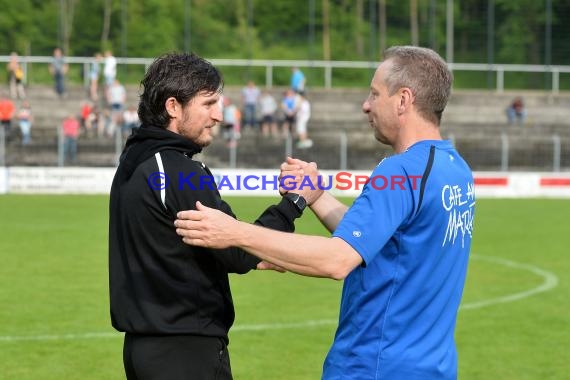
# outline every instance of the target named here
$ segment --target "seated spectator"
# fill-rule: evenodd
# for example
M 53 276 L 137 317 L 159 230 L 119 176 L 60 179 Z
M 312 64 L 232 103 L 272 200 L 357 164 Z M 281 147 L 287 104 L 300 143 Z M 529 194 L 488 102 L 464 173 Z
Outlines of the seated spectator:
M 80 113 L 81 121 L 80 119 L 82 131 L 86 131 L 87 129 L 87 122 L 93 110 L 93 106 L 91 102 L 87 101 L 83 101 L 81 104 L 81 109 Z
M 137 107 L 130 105 L 123 113 L 122 119 L 123 121 L 122 129 L 124 138 L 128 138 L 132 131 L 140 126 L 140 122 L 137 111 Z
M 77 156 L 77 140 L 79 136 L 80 132 L 80 124 L 75 115 L 70 114 L 63 120 L 62 127 L 64 139 L 64 161 L 73 164 L 76 162 Z
M 24 101 L 21 106 L 18 112 L 17 117 L 22 137 L 22 145 L 29 145 L 31 141 L 31 129 L 33 120 L 32 111 L 30 104 L 26 101 Z
M 96 134 L 98 137 L 102 137 L 104 133 L 105 125 L 105 120 L 100 109 L 95 105 L 91 110 L 85 122 L 85 129 L 87 133 L 87 137 L 90 138 Z
M 224 96 L 223 101 L 223 111 L 222 134 L 225 139 L 227 147 L 231 148 L 237 146 L 237 141 L 240 137 L 240 124 L 241 114 L 235 104 L 233 104 L 229 97 Z
M 510 125 L 517 123 L 521 125 L 525 124 L 527 115 L 525 106 L 521 97 L 516 97 L 507 108 L 506 111 L 508 122 Z

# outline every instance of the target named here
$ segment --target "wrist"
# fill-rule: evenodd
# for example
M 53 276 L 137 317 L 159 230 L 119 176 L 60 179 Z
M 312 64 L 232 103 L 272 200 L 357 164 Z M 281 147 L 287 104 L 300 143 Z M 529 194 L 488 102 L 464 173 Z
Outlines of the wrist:
M 297 193 L 293 193 L 289 192 L 283 195 L 283 197 L 289 201 L 296 209 L 299 213 L 302 213 L 306 207 L 307 206 L 307 202 L 305 198 L 301 195 Z
M 308 199 L 308 206 L 310 206 L 310 207 L 315 204 L 318 200 L 322 198 L 322 196 L 325 192 L 326 191 L 320 188 L 314 191 L 313 190 L 313 194 L 316 194 L 316 197 L 311 197 L 311 199 Z
M 318 205 L 323 198 L 323 194 L 326 192 L 324 190 L 320 190 L 320 191 L 317 197 L 312 200 L 308 205 L 313 211 L 314 207 L 318 207 Z
M 251 228 L 255 228 L 255 225 L 236 220 L 236 224 L 233 230 L 232 245 L 238 247 L 242 249 L 247 250 L 251 248 L 251 243 L 255 238 L 256 234 L 254 230 L 253 232 Z M 263 259 L 258 259 L 261 261 Z

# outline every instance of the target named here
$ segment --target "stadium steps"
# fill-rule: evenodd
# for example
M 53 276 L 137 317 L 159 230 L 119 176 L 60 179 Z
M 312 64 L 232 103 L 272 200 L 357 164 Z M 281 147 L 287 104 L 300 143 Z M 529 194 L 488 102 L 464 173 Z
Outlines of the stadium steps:
M 488 168 L 495 170 L 501 147 L 501 133 L 509 137 L 511 152 L 510 162 L 513 167 L 518 164 L 539 169 L 548 167 L 552 161 L 551 157 L 552 135 L 558 135 L 562 140 L 562 167 L 570 167 L 570 118 L 567 113 L 570 108 L 570 94 L 564 93 L 554 96 L 545 92 L 499 93 L 480 91 L 454 91 L 443 117 L 442 132 L 444 136 L 454 138 L 459 149 L 478 171 Z M 368 95 L 368 89 L 309 89 L 308 96 L 312 104 L 312 117 L 309 124 L 309 134 L 315 143 L 312 149 L 298 150 L 293 145 L 293 155 L 306 160 L 319 162 L 321 168 L 339 169 L 340 136 L 343 132 L 347 136 L 348 152 L 348 169 L 370 169 L 383 157 L 390 154 L 390 149 L 375 141 L 366 117 L 361 111 L 362 103 Z M 57 161 L 57 132 L 62 120 L 71 113 L 78 114 L 86 97 L 86 90 L 81 86 L 69 86 L 65 99 L 58 99 L 51 86 L 31 86 L 26 90 L 34 113 L 34 124 L 32 130 L 32 145 L 21 148 L 18 136 L 8 143 L 6 159 L 8 165 L 55 165 Z M 237 163 L 239 167 L 259 167 L 274 168 L 282 162 L 285 155 L 285 142 L 262 138 L 254 134 L 244 133 L 237 150 Z M 116 162 L 115 144 L 113 140 L 90 138 L 82 134 L 78 143 L 78 164 L 90 166 L 113 166 Z M 523 96 L 528 108 L 528 121 L 525 126 L 507 125 L 504 108 L 515 95 Z M 227 167 L 229 163 L 229 152 L 222 138 L 218 137 L 203 153 L 205 162 L 212 167 Z M 134 104 L 138 102 L 139 85 L 127 86 L 127 104 Z M 224 94 L 238 103 L 241 99 L 239 87 L 227 87 Z M 285 88 L 275 88 L 270 91 L 279 101 Z M 13 127 L 16 137 L 18 130 L 15 122 Z M 530 151 L 544 158 L 537 159 L 534 155 Z

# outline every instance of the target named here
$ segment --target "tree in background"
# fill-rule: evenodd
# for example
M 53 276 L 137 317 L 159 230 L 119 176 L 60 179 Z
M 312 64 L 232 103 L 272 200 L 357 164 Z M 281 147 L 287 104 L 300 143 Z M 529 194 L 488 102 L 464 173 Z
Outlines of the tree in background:
M 192 50 L 203 56 L 215 58 L 300 59 L 323 57 L 335 60 L 377 60 L 382 49 L 391 45 L 416 43 L 443 51 L 445 38 L 445 0 L 386 1 L 382 0 L 296 0 L 278 1 L 256 0 L 93 0 L 89 1 L 67 0 L 0 0 L 0 32 L 3 38 L 0 54 L 7 55 L 13 50 L 25 55 L 50 55 L 55 46 L 61 45 L 67 55 L 91 56 L 95 52 L 110 48 L 119 56 L 153 57 L 169 50 L 184 50 L 186 30 L 190 31 Z M 495 53 L 497 63 L 544 63 L 545 2 L 530 0 L 493 0 L 495 4 Z M 491 0 L 455 0 L 455 62 L 487 62 L 487 9 Z M 570 32 L 570 23 L 564 22 L 570 15 L 570 3 L 565 0 L 552 0 L 552 64 L 570 64 L 570 47 L 567 43 Z M 191 7 L 191 16 L 187 19 L 184 10 Z M 314 36 L 309 34 L 309 24 L 313 28 Z
M 75 10 L 78 0 L 60 0 L 60 13 L 59 17 L 60 27 L 59 38 L 62 44 L 59 44 L 62 48 L 65 54 L 68 54 L 70 47 L 70 41 L 72 34 L 73 30 Z

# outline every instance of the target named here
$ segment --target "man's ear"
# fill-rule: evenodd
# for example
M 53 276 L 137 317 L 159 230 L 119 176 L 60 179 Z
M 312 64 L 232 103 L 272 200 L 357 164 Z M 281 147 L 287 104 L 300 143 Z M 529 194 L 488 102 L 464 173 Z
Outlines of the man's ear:
M 178 113 L 181 109 L 181 107 L 177 100 L 173 97 L 169 97 L 165 102 L 165 108 L 171 118 L 176 118 L 178 115 Z
M 399 90 L 399 95 L 400 101 L 398 106 L 398 110 L 400 114 L 403 114 L 406 110 L 407 109 L 413 105 L 415 98 L 410 88 L 404 87 Z

